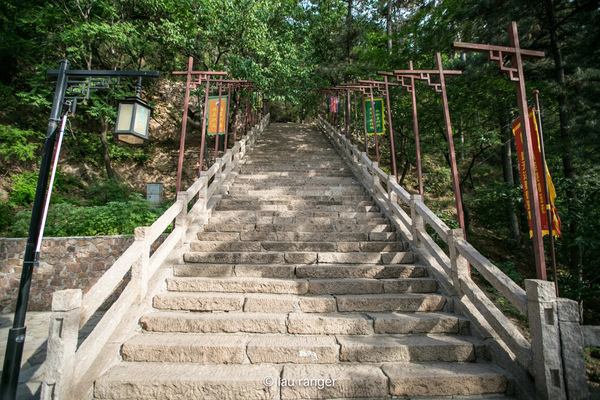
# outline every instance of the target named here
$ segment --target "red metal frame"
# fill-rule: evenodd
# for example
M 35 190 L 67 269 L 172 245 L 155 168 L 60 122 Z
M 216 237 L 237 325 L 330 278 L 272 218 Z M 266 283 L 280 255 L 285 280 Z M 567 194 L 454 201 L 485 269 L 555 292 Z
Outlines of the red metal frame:
M 452 48 L 458 50 L 488 53 L 489 61 L 495 61 L 499 64 L 500 70 L 506 72 L 511 81 L 515 82 L 520 120 L 522 121 L 522 131 L 525 137 L 523 144 L 525 155 L 525 167 L 527 179 L 529 181 L 528 188 L 531 205 L 531 215 L 537 279 L 547 280 L 546 266 L 541 227 L 541 216 L 539 210 L 539 201 L 537 185 L 532 183 L 536 181 L 535 177 L 533 152 L 531 151 L 532 145 L 531 131 L 528 122 L 528 114 L 525 82 L 522 61 L 523 57 L 538 59 L 546 57 L 544 52 L 522 49 L 520 46 L 516 21 L 512 21 L 508 26 L 510 47 L 470 43 L 454 42 Z M 504 63 L 504 55 L 510 55 L 512 60 L 512 66 L 508 67 Z

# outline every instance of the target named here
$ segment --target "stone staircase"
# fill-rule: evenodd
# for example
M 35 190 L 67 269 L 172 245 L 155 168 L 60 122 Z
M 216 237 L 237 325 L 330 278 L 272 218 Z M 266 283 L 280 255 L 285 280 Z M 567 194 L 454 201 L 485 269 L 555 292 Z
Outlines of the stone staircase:
M 140 331 L 121 346 L 122 362 L 109 370 L 94 384 L 95 399 L 385 399 L 419 396 L 477 396 L 505 393 L 509 384 L 504 372 L 490 362 L 485 345 L 470 335 L 469 321 L 452 313 L 451 303 L 438 291 L 437 285 L 412 254 L 326 139 L 312 127 L 273 124 L 257 143 L 230 190 L 190 246 L 181 263 L 173 267 L 173 276 L 167 279 L 164 290 L 154 296 L 153 311 L 139 319 Z

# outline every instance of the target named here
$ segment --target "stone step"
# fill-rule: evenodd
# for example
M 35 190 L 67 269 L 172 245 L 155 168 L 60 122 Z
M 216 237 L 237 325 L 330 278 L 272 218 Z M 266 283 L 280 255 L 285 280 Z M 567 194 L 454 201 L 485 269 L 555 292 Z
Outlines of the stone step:
M 272 399 L 278 391 L 277 385 L 269 386 L 264 384 L 265 377 L 279 377 L 281 368 L 267 365 L 207 365 L 184 363 L 152 363 L 136 362 L 132 363 L 124 362 L 113 367 L 95 382 L 94 395 L 95 399 L 112 400 L 120 399 L 137 400 L 166 399 L 241 400 L 255 400 Z
M 309 278 L 326 279 L 345 278 L 349 279 L 370 278 L 390 279 L 395 278 L 417 278 L 426 276 L 426 271 L 425 267 L 418 265 L 357 265 L 320 264 L 316 265 L 297 265 L 295 273 L 298 278 Z
M 390 394 L 396 396 L 457 396 L 482 395 L 490 393 L 504 393 L 507 388 L 507 379 L 499 368 L 492 364 L 484 363 L 403 363 L 401 364 L 384 364 L 382 370 L 389 379 Z
M 365 295 L 342 295 L 336 296 L 337 301 L 338 312 L 393 312 L 397 311 L 404 312 L 414 312 L 441 311 L 445 305 L 446 299 L 442 295 L 428 294 L 369 294 Z
M 392 232 L 393 228 L 387 224 L 357 224 L 353 223 L 339 224 L 281 224 L 229 223 L 208 223 L 204 225 L 204 232 L 246 232 L 250 231 L 265 232 L 315 232 L 328 233 L 339 232 L 347 233 L 358 232 Z
M 121 353 L 124 362 L 162 362 L 195 363 L 240 364 L 244 361 L 245 349 L 250 337 L 249 335 L 209 334 L 154 333 L 137 334 L 123 344 Z
M 261 217 L 283 217 L 308 218 L 355 219 L 382 218 L 382 214 L 378 212 L 363 212 L 317 211 L 313 210 L 297 211 L 263 211 L 245 210 L 223 211 L 217 210 L 212 214 L 212 218 L 217 218 L 221 219 L 232 218 Z
M 363 187 L 351 186 L 346 186 L 326 187 L 322 188 L 313 186 L 298 188 L 282 187 L 278 187 L 266 189 L 248 189 L 240 187 L 234 185 L 228 192 L 228 196 L 233 197 L 237 197 L 244 195 L 249 197 L 292 196 L 306 197 L 321 196 L 361 196 L 365 194 L 365 191 Z
M 405 248 L 404 244 L 399 242 L 320 242 L 316 241 L 310 242 L 288 241 L 264 241 L 260 242 L 248 241 L 200 241 L 190 243 L 190 251 L 195 252 L 257 252 L 264 251 L 271 252 L 275 251 L 284 252 L 292 252 L 296 251 L 303 252 L 391 252 L 402 252 Z
M 341 346 L 340 357 L 341 361 L 364 363 L 373 362 L 377 363 L 386 362 L 427 362 L 431 361 L 450 362 L 471 362 L 476 360 L 476 350 L 474 344 L 470 341 L 460 337 L 443 335 L 374 335 L 370 336 L 337 336 L 337 341 Z
M 283 294 L 295 294 L 299 295 L 308 293 L 309 284 L 307 280 L 301 279 L 297 280 L 275 279 L 247 277 L 213 278 L 179 277 L 167 278 L 167 288 L 169 291 L 184 292 L 208 292 L 231 293 L 260 293 Z
M 275 364 L 285 363 L 302 364 L 327 364 L 339 362 L 340 351 L 340 347 L 333 336 L 322 336 L 310 335 L 306 336 L 294 335 L 268 335 L 254 335 L 250 340 L 247 347 L 247 354 L 251 363 L 256 364 L 264 363 Z
M 168 311 L 159 311 L 153 313 L 147 314 L 141 317 L 140 324 L 143 329 L 150 332 L 193 333 L 287 333 L 287 324 L 288 314 L 264 313 L 196 313 Z
M 452 333 L 466 335 L 470 335 L 470 325 L 468 320 L 454 314 L 439 312 L 423 312 L 403 313 L 395 312 L 391 313 L 387 312 L 385 313 L 368 313 L 369 318 L 373 320 L 373 324 L 374 332 L 378 334 L 407 334 L 420 333 L 429 334 Z
M 308 293 L 320 295 L 331 294 L 336 295 L 357 294 L 361 295 L 374 294 L 381 294 L 385 293 L 389 294 L 412 293 L 431 293 L 437 291 L 437 284 L 435 280 L 431 278 L 415 278 L 386 280 L 372 279 L 309 279 Z
M 174 265 L 174 276 L 181 277 L 230 277 L 234 276 L 241 277 L 261 277 L 268 278 L 291 279 L 295 278 L 295 273 L 296 265 L 286 264 L 288 265 L 267 264 L 263 265 L 257 264 L 239 264 L 235 265 L 229 264 L 198 264 L 188 263 L 190 264 Z
M 289 333 L 296 334 L 321 335 L 369 335 L 373 333 L 372 328 L 372 321 L 362 314 L 355 314 L 349 313 L 345 314 L 333 313 L 290 313 L 288 319 L 288 324 L 287 328 Z
M 201 311 L 242 311 L 244 304 L 245 298 L 242 294 L 222 293 L 207 293 L 189 292 L 185 293 L 171 292 L 157 294 L 153 299 L 153 304 L 154 308 L 164 310 L 178 310 Z
M 331 201 L 322 201 L 321 204 L 308 204 L 305 202 L 283 201 L 266 200 L 260 201 L 255 199 L 251 200 L 236 200 L 224 198 L 220 202 L 215 211 L 229 210 L 234 211 L 246 211 L 250 210 L 257 211 L 338 211 L 351 212 L 355 211 L 360 212 L 376 212 L 380 209 L 370 201 L 353 202 L 346 202 L 346 205 L 341 202 Z
M 415 259 L 414 255 L 409 252 L 352 252 L 348 253 L 334 252 L 188 252 L 184 254 L 184 261 L 191 263 L 226 264 L 316 264 L 392 264 L 413 263 Z
M 298 242 L 365 242 L 369 241 L 380 242 L 392 242 L 396 241 L 396 234 L 393 232 L 348 232 L 344 233 L 336 232 L 285 232 L 244 231 L 240 232 L 197 232 L 197 238 L 201 241 L 230 241 L 235 242 L 240 241 L 278 241 L 289 242 L 293 241 Z

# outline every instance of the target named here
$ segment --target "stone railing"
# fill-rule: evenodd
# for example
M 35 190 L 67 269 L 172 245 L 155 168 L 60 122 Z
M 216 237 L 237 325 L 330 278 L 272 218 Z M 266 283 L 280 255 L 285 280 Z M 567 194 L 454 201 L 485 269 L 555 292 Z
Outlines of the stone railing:
M 151 306 L 152 295 L 160 288 L 175 262 L 179 262 L 185 249 L 184 244 L 208 219 L 213 208 L 228 190 L 244 157 L 254 144 L 257 138 L 268 125 L 270 116 L 268 115 L 219 159 L 185 192 L 179 192 L 175 203 L 155 222 L 149 227 L 135 228 L 135 241 L 83 297 L 81 289 L 72 289 L 54 292 L 52 300 L 52 318 L 50 324 L 46 365 L 46 373 L 42 387 L 41 399 L 45 400 L 90 399 L 94 381 L 105 371 L 119 361 L 119 347 L 135 330 L 139 319 Z M 115 289 L 129 271 L 131 279 L 119 297 L 107 311 L 84 341 L 78 347 L 78 333 Z M 173 229 L 159 248 L 150 256 L 150 246 L 174 222 Z
M 409 242 L 438 282 L 443 293 L 448 297 L 455 312 L 469 318 L 474 334 L 486 343 L 493 360 L 513 376 L 519 399 L 584 399 L 588 396 L 582 338 L 577 302 L 568 299 L 556 298 L 553 283 L 540 280 L 525 280 L 525 291 L 515 283 L 465 240 L 461 229 L 451 229 L 423 203 L 420 195 L 411 195 L 395 181 L 394 177 L 384 172 L 339 131 L 320 117 L 319 125 L 371 194 L 380 207 Z M 469 265 L 480 273 L 486 280 L 527 318 L 531 339 L 531 343 L 521 334 L 513 322 L 503 314 L 470 277 Z M 444 252 L 426 231 L 428 224 L 448 246 L 448 253 Z

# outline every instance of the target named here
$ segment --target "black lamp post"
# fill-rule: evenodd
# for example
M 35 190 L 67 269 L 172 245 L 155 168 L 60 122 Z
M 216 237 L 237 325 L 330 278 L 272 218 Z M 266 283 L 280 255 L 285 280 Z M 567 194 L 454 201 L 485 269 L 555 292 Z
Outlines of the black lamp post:
M 44 205 L 56 139 L 58 124 L 65 105 L 65 100 L 71 100 L 70 105 L 71 112 L 75 112 L 77 101 L 88 98 L 90 89 L 106 89 L 112 85 L 120 84 L 121 77 L 138 77 L 138 96 L 141 89 L 141 77 L 159 77 L 159 73 L 155 71 L 107 71 L 69 70 L 70 63 L 66 60 L 61 60 L 60 70 L 49 70 L 46 74 L 58 76 L 57 80 L 49 122 L 44 144 L 42 157 L 26 246 L 18 295 L 13 325 L 9 332 L 0 387 L 0 400 L 15 400 L 26 333 L 25 322 L 33 269 L 39 266 L 40 247 L 40 239 L 43 234 Z M 145 135 L 147 143 L 147 119 L 146 121 Z M 147 115 L 150 108 L 145 104 Z

